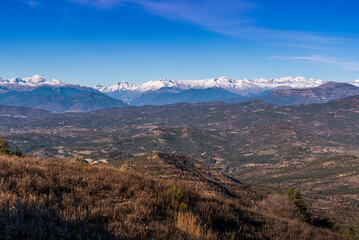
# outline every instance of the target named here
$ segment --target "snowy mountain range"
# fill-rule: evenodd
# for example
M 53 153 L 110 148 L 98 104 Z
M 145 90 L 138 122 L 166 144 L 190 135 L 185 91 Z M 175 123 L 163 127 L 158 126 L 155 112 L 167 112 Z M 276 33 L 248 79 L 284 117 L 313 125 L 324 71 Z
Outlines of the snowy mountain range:
M 135 84 L 127 82 L 119 82 L 109 86 L 103 86 L 99 83 L 93 88 L 103 93 L 109 93 L 127 91 L 131 91 L 141 93 L 158 90 L 162 88 L 171 88 L 179 90 L 198 89 L 220 88 L 236 94 L 240 94 L 246 96 L 252 94 L 257 94 L 267 90 L 293 88 L 307 88 L 316 87 L 326 83 L 326 81 L 315 79 L 309 79 L 302 77 L 288 77 L 269 79 L 260 78 L 252 80 L 246 79 L 232 79 L 225 77 L 216 78 L 199 80 L 181 80 L 177 81 L 169 79 L 162 79 L 155 81 L 151 81 L 140 84 Z M 28 87 L 51 86 L 62 86 L 73 85 L 61 81 L 57 79 L 53 79 L 49 82 L 46 78 L 39 75 L 34 75 L 33 77 L 4 79 L 0 77 L 0 86 L 21 86 Z M 359 87 L 359 80 L 349 83 Z
M 260 78 L 252 80 L 246 79 L 231 79 L 226 77 L 198 80 L 180 80 L 162 79 L 155 81 L 151 81 L 140 84 L 135 84 L 127 82 L 119 82 L 110 86 L 103 86 L 99 84 L 92 88 L 79 85 L 75 85 L 63 82 L 57 79 L 49 81 L 45 78 L 36 74 L 34 77 L 8 79 L 0 78 L 0 93 L 12 91 L 31 91 L 40 87 L 47 87 L 59 89 L 64 88 L 67 92 L 71 88 L 87 92 L 93 92 L 106 95 L 109 97 L 125 101 L 133 105 L 160 104 L 166 104 L 180 102 L 188 102 L 223 101 L 227 99 L 250 98 L 267 95 L 274 90 L 299 89 L 314 88 L 322 85 L 328 82 L 323 80 L 300 77 L 288 77 L 269 79 Z M 355 80 L 349 84 L 359 86 L 359 80 Z
M 306 88 L 319 86 L 325 83 L 326 81 L 315 79 L 307 79 L 303 77 L 289 77 L 270 79 L 259 78 L 254 80 L 244 79 L 238 80 L 225 77 L 219 77 L 221 78 L 216 78 L 200 80 L 181 80 L 177 81 L 169 79 L 161 79 L 157 81 L 150 81 L 139 85 L 126 82 L 119 82 L 111 86 L 102 86 L 99 84 L 93 87 L 104 93 L 109 93 L 125 91 L 132 91 L 142 93 L 149 91 L 155 91 L 164 88 L 171 88 L 180 90 L 199 89 L 220 88 L 236 94 L 240 94 L 246 96 L 252 94 L 257 94 L 264 91 L 281 88 Z

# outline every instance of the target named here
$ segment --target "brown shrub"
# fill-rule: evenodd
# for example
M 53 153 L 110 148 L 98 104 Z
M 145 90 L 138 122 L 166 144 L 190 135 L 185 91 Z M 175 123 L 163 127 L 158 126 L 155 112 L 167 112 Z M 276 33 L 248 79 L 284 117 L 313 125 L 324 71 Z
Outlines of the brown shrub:
M 255 209 L 261 212 L 262 212 L 276 216 L 289 219 L 295 219 L 303 221 L 303 218 L 301 214 L 298 209 L 293 202 L 290 202 L 288 198 L 284 196 L 277 194 L 270 194 L 267 198 L 259 202 L 255 205 Z

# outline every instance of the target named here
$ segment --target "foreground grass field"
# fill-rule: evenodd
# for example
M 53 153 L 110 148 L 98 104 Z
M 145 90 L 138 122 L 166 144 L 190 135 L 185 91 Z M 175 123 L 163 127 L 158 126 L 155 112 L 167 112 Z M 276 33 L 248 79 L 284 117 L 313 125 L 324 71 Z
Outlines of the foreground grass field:
M 212 194 L 198 188 L 188 183 L 180 183 L 157 179 L 125 169 L 118 169 L 107 166 L 94 166 L 68 160 L 23 158 L 2 155 L 0 159 L 0 232 L 1 239 L 341 239 L 343 238 L 329 231 L 313 227 L 293 218 L 289 219 L 277 216 L 264 207 L 260 210 L 255 210 L 241 205 L 234 199 Z

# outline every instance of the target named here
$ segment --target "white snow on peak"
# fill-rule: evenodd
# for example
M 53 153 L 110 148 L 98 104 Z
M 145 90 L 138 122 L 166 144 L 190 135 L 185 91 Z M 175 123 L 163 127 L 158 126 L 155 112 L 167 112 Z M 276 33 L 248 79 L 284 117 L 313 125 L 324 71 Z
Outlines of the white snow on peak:
M 169 79 L 162 79 L 155 81 L 151 81 L 138 85 L 137 86 L 137 90 L 141 92 L 152 91 L 157 90 L 163 88 L 167 88 L 176 87 L 177 82 L 173 80 Z
M 169 79 L 162 79 L 155 81 L 151 81 L 137 85 L 125 82 L 120 82 L 110 86 L 106 86 L 96 85 L 95 88 L 104 93 L 126 91 L 134 91 L 138 93 L 142 93 L 148 91 L 154 91 L 163 88 L 176 88 L 181 90 L 196 89 L 221 88 L 232 92 L 244 95 L 261 92 L 267 90 L 279 88 L 301 88 L 316 87 L 325 83 L 325 81 L 316 79 L 309 79 L 302 77 L 288 77 L 269 79 L 260 78 L 252 80 L 246 79 L 237 80 L 226 77 L 198 80 L 181 80 L 177 81 Z
M 50 81 L 50 85 L 60 85 L 64 84 L 62 81 L 55 78 Z
M 135 84 L 122 81 L 110 86 L 104 86 L 98 83 L 94 88 L 104 93 L 123 92 L 127 92 L 137 94 L 141 94 L 148 91 L 155 91 L 164 88 L 174 88 L 179 90 L 198 89 L 219 88 L 224 89 L 237 94 L 246 95 L 259 93 L 267 90 L 293 88 L 304 88 L 317 87 L 327 82 L 326 81 L 315 79 L 310 79 L 298 76 L 299 77 L 286 77 L 269 79 L 259 78 L 253 80 L 247 79 L 233 79 L 223 76 L 224 77 L 198 80 L 180 80 L 176 81 L 171 79 L 161 79 L 140 84 Z M 34 75 L 34 77 L 5 79 L 0 77 L 0 85 L 10 85 L 22 87 L 34 87 L 47 85 L 52 86 L 60 86 L 71 85 L 54 78 L 50 81 L 46 80 L 46 78 L 39 75 Z M 359 80 L 356 80 L 350 83 L 359 87 Z
M 305 88 L 316 87 L 326 83 L 326 81 L 315 79 L 308 79 L 299 76 L 295 78 L 291 77 L 276 78 L 267 80 L 262 78 L 253 80 L 254 84 L 260 87 L 267 88 L 277 88 L 281 87 L 300 88 Z
M 355 86 L 359 87 L 359 78 L 358 80 L 354 80 L 354 81 L 349 84 L 351 84 Z
M 34 75 L 33 77 L 29 77 L 21 79 L 26 83 L 31 86 L 41 85 L 46 83 L 47 82 L 46 78 L 43 77 L 39 75 Z
M 104 93 L 114 92 L 121 91 L 131 91 L 131 90 L 135 91 L 137 86 L 138 85 L 122 81 L 110 86 L 102 86 L 102 85 L 98 83 L 94 88 Z
M 3 79 L 4 84 L 5 83 L 14 84 L 20 84 L 25 82 L 20 78 L 13 78 L 11 79 Z
M 173 87 L 176 85 L 176 81 L 169 79 L 162 79 L 155 81 L 151 81 L 141 84 L 136 84 L 125 82 L 119 82 L 111 86 L 103 86 L 99 84 L 97 84 L 94 88 L 104 93 L 114 92 L 121 91 L 134 91 L 142 93 L 142 92 L 151 91 L 157 90 L 161 88 L 168 88 Z
M 162 79 L 155 81 L 151 81 L 137 85 L 126 82 L 120 82 L 110 86 L 106 86 L 96 85 L 95 88 L 102 92 L 106 93 L 120 91 L 134 91 L 140 93 L 148 91 L 154 91 L 163 88 L 176 88 L 181 90 L 196 89 L 221 88 L 232 92 L 244 95 L 261 92 L 267 90 L 278 88 L 301 88 L 316 87 L 325 83 L 325 81 L 316 79 L 309 79 L 302 77 L 288 77 L 269 79 L 260 78 L 252 80 L 246 79 L 237 80 L 224 77 L 199 80 L 181 80 L 177 81 L 169 79 Z
M 66 85 L 66 83 L 64 83 L 57 79 L 54 79 L 50 81 L 47 81 L 46 78 L 39 75 L 35 75 L 31 77 L 22 78 L 18 78 L 20 77 L 10 79 L 0 78 L 0 85 L 9 85 L 7 84 L 15 85 L 26 86 L 35 87 L 45 85 L 57 86 L 60 85 Z

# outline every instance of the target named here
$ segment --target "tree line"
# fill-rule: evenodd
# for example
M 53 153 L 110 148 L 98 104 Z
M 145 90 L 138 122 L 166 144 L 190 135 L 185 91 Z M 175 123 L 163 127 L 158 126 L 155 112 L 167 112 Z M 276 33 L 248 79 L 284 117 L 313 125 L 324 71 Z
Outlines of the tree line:
M 8 142 L 2 137 L 0 137 L 0 154 L 10 155 L 11 157 L 11 155 L 20 156 L 18 157 L 22 156 L 22 151 L 18 148 L 14 151 L 10 150 L 10 148 Z

